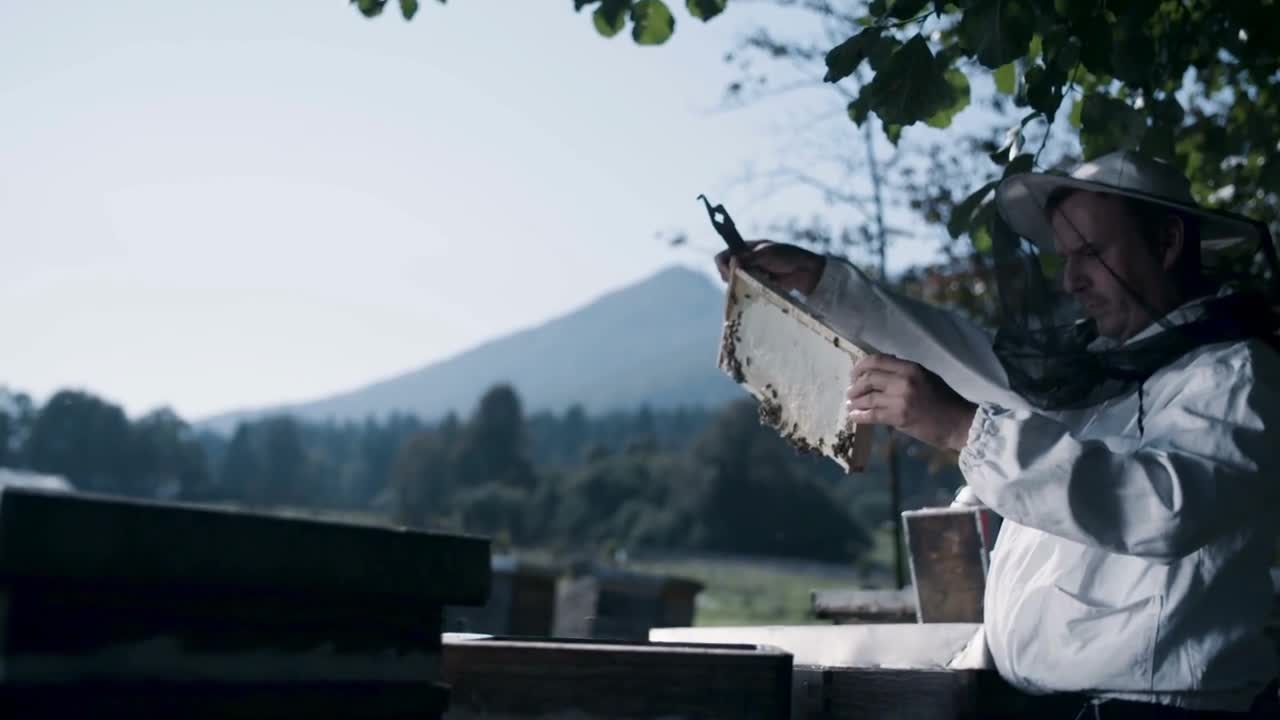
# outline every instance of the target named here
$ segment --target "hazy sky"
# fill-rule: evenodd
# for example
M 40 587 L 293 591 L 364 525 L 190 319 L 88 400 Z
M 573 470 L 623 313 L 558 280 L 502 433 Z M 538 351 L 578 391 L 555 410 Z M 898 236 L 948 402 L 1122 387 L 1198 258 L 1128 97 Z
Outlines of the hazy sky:
M 411 24 L 394 12 L 368 22 L 343 0 L 87 1 L 0 4 L 0 332 L 0 384 L 44 398 L 59 387 L 83 387 L 121 404 L 132 415 L 166 404 L 190 419 L 233 408 L 307 399 L 346 389 L 437 360 L 492 337 L 548 319 L 676 262 L 705 268 L 719 242 L 694 198 L 701 191 L 723 199 L 746 229 L 803 207 L 804 199 L 760 196 L 735 181 L 750 164 L 765 161 L 803 106 L 774 103 L 744 111 L 720 111 L 722 88 L 736 75 L 721 59 L 735 39 L 767 11 L 743 2 L 706 26 L 690 18 L 677 1 L 677 35 L 664 47 L 640 48 L 627 37 L 601 39 L 568 0 L 427 2 Z M 688 228 L 699 249 L 671 250 L 654 232 Z M 770 22 L 792 22 L 776 10 Z

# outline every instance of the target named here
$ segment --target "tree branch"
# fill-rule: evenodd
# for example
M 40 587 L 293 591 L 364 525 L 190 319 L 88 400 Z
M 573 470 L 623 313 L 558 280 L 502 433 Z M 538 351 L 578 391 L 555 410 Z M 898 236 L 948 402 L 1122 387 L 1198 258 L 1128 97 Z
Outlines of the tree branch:
M 863 214 L 868 214 L 868 206 L 872 199 L 851 193 L 837 188 L 833 185 L 807 172 L 784 166 L 774 171 L 772 175 L 777 178 L 789 178 L 792 183 L 806 186 L 821 192 L 824 196 L 853 207 Z

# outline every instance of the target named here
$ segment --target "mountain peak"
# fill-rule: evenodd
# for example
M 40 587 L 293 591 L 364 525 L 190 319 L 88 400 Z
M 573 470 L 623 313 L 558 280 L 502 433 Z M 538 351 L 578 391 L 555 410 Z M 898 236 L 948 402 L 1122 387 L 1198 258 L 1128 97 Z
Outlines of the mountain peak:
M 716 288 L 712 278 L 707 274 L 685 265 L 670 265 L 652 274 L 635 285 L 681 285 L 691 287 Z
M 529 411 L 560 411 L 576 403 L 593 413 L 640 407 L 716 406 L 742 393 L 719 369 L 715 361 L 723 314 L 723 292 L 709 275 L 686 266 L 672 265 L 633 283 L 607 293 L 569 313 L 535 327 L 493 340 L 437 363 L 334 396 L 291 406 L 227 414 L 205 420 L 202 426 L 229 433 L 240 420 L 284 411 L 309 420 L 361 420 L 369 416 L 384 417 L 393 412 L 409 412 L 431 421 L 451 411 L 469 414 L 483 392 L 500 381 L 514 384 Z
M 648 296 L 652 299 L 658 299 L 672 292 L 681 298 L 698 297 L 723 297 L 723 290 L 718 288 L 709 275 L 682 265 L 670 265 L 631 283 L 607 292 L 583 308 L 600 301 L 616 297 Z

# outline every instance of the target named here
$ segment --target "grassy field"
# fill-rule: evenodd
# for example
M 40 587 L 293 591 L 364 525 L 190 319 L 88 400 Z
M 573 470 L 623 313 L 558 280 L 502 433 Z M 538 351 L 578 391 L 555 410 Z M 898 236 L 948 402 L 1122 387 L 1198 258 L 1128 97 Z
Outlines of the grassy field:
M 845 566 L 740 557 L 667 556 L 659 559 L 641 557 L 625 562 L 623 567 L 639 572 L 684 577 L 702 582 L 704 590 L 698 595 L 694 623 L 700 625 L 824 624 L 828 622 L 814 618 L 811 612 L 812 591 L 823 589 L 881 588 L 893 586 L 893 533 L 887 524 L 871 532 L 873 544 L 858 560 Z M 384 525 L 388 520 L 374 513 L 298 510 L 282 512 L 294 516 L 361 524 Z M 560 559 L 546 549 L 525 548 L 517 549 L 495 546 L 495 553 L 514 552 L 521 559 L 549 567 L 561 566 Z
M 865 587 L 885 587 L 891 580 L 893 535 L 888 530 L 875 533 L 876 546 L 854 565 L 844 568 L 820 569 L 812 565 L 761 562 L 755 563 L 748 560 L 695 559 L 641 560 L 627 563 L 627 567 L 638 571 L 687 577 L 702 582 L 706 587 L 698 597 L 695 619 L 695 625 L 824 624 L 828 622 L 814 618 L 811 612 L 811 594 L 814 590 Z
M 797 624 L 825 624 L 829 622 L 812 617 L 811 606 L 812 591 L 824 589 L 880 588 L 893 586 L 893 533 L 887 524 L 871 532 L 873 544 L 858 560 L 845 566 L 740 557 L 669 556 L 658 558 L 637 558 L 623 563 L 624 568 L 640 572 L 689 578 L 701 582 L 705 587 L 697 598 L 694 624 L 703 626 Z M 388 521 L 375 513 L 299 510 L 282 513 L 302 517 L 361 524 L 384 525 Z M 545 549 L 525 548 L 517 549 L 495 546 L 495 553 L 514 551 L 521 559 L 553 568 L 562 564 L 554 554 Z
M 815 589 L 849 587 L 856 579 L 802 571 L 792 571 L 774 567 L 752 566 L 746 563 L 699 560 L 630 563 L 628 567 L 639 571 L 672 575 L 694 579 L 703 583 L 706 587 L 697 599 L 695 625 L 753 625 L 818 623 L 810 614 L 811 592 Z
M 857 560 L 845 566 L 746 557 L 668 556 L 634 556 L 620 565 L 626 569 L 646 573 L 683 577 L 699 581 L 705 586 L 697 599 L 694 625 L 827 624 L 811 614 L 811 592 L 821 589 L 887 588 L 893 585 L 893 540 L 891 530 L 887 526 L 872 532 L 873 546 Z M 563 560 L 546 549 L 521 548 L 513 550 L 522 560 L 550 567 L 561 565 Z

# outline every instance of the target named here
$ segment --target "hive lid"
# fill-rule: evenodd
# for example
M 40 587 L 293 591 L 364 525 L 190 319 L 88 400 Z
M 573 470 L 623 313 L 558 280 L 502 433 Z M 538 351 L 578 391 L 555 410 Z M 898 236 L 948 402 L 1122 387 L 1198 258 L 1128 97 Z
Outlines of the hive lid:
M 490 544 L 487 539 L 388 527 L 93 495 L 18 488 L 0 489 L 0 581 L 10 584 L 33 580 L 218 588 L 279 593 L 293 592 L 373 597 L 415 599 L 434 604 L 480 604 L 487 598 L 490 579 Z

